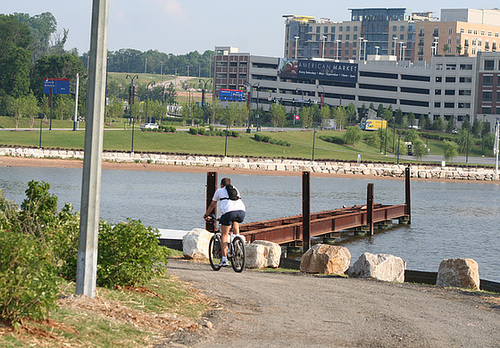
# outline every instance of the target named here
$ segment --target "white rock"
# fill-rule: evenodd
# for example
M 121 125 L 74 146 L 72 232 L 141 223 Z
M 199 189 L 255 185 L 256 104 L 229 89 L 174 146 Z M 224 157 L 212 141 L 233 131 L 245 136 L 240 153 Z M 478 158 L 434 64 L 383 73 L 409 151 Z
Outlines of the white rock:
M 208 254 L 209 244 L 212 234 L 206 230 L 202 229 L 196 228 L 187 233 L 183 238 L 183 255 L 188 258 L 197 259 L 208 259 Z
M 379 254 L 375 255 L 370 253 L 363 253 L 348 271 L 349 277 L 372 278 L 384 281 L 404 282 L 405 262 L 399 257 L 386 254 Z
M 464 258 L 453 258 L 443 260 L 440 265 L 437 277 L 436 286 L 449 287 L 454 287 L 474 289 L 480 289 L 480 280 L 477 262 L 472 259 Z
M 300 268 L 301 272 L 318 274 L 336 274 L 341 275 L 345 273 L 349 267 L 351 256 L 349 250 L 345 247 L 323 244 L 316 244 L 309 249 L 302 257 Z
M 281 255 L 281 248 L 279 244 L 267 241 L 257 240 L 246 246 L 246 268 L 258 268 L 260 269 L 268 267 L 276 268 L 279 267 Z

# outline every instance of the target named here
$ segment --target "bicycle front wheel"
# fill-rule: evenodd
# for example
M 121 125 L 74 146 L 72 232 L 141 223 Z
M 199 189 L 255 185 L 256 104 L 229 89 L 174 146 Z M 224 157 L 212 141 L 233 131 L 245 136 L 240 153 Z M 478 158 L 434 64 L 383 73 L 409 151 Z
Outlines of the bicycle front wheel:
M 213 270 L 215 271 L 219 271 L 221 267 L 220 264 L 222 257 L 221 239 L 219 234 L 214 234 L 211 238 L 210 242 L 209 243 L 209 258 L 210 264 Z
M 238 236 L 235 236 L 232 242 L 232 250 L 231 263 L 232 267 L 235 272 L 242 272 L 245 266 L 246 259 L 245 248 L 244 242 L 242 238 Z

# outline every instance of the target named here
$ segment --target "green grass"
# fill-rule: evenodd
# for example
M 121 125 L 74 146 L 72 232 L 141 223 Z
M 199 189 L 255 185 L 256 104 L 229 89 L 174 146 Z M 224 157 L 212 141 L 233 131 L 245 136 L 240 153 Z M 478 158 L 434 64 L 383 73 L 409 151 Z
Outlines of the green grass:
M 186 284 L 168 275 L 154 279 L 144 287 L 131 290 L 98 288 L 95 302 L 84 298 L 80 299 L 76 298 L 60 301 L 57 309 L 50 313 L 50 322 L 25 322 L 23 328 L 16 332 L 3 328 L 0 324 L 0 347 L 20 347 L 33 346 L 56 347 L 70 346 L 75 347 L 133 347 L 152 346 L 156 338 L 170 333 L 168 321 L 160 328 L 149 327 L 148 323 L 153 322 L 158 326 L 158 320 L 153 318 L 159 314 L 165 314 L 167 318 L 176 317 L 188 326 L 209 309 L 209 302 L 199 296 L 197 292 Z M 75 293 L 75 283 L 65 282 L 62 287 L 60 295 L 65 299 Z
M 312 130 L 298 130 L 283 132 L 265 132 L 273 139 L 286 141 L 290 143 L 290 147 L 258 142 L 253 139 L 253 135 L 241 131 L 238 138 L 228 137 L 227 156 L 239 156 L 273 158 L 297 158 L 311 160 L 312 154 L 313 138 L 314 134 Z M 153 152 L 210 155 L 224 155 L 225 147 L 225 137 L 192 135 L 186 132 L 168 133 L 142 132 L 136 124 L 134 132 L 134 152 Z M 395 162 L 396 158 L 380 154 L 379 149 L 368 146 L 365 142 L 361 141 L 354 146 L 333 144 L 319 139 L 321 135 L 334 135 L 341 136 L 344 132 L 332 131 L 317 131 L 315 145 L 315 160 L 330 159 L 345 161 L 356 161 L 359 153 L 363 162 Z M 42 148 L 84 149 L 84 131 L 56 130 L 49 131 L 46 127 L 42 132 Z M 104 150 L 111 151 L 131 151 L 132 131 L 130 125 L 124 130 L 125 123 L 117 122 L 114 127 L 105 128 L 104 135 Z M 39 147 L 40 135 L 38 128 L 28 131 L 0 131 L 0 145 L 35 147 Z M 443 142 L 430 139 L 428 142 L 431 155 L 443 155 Z M 471 148 L 470 156 L 480 156 L 481 149 L 478 145 Z M 61 128 L 60 123 L 65 121 L 58 121 L 53 123 L 53 128 Z M 387 144 L 387 153 L 391 154 L 392 142 Z M 0 127 L 7 123 L 4 118 L 0 117 Z M 422 140 L 427 143 L 426 139 Z

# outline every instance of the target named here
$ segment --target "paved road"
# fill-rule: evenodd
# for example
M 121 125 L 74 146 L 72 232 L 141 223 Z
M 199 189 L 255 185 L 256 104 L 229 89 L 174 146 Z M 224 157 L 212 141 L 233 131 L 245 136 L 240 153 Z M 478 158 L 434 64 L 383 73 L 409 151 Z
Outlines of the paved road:
M 396 347 L 499 347 L 500 337 L 500 295 L 486 295 L 488 302 L 480 294 L 411 284 L 399 284 L 347 278 L 249 271 L 238 274 L 227 267 L 218 272 L 212 271 L 209 265 L 180 260 L 170 260 L 168 266 L 170 273 L 189 283 L 216 300 L 223 309 L 213 311 L 214 331 L 200 342 L 187 342 L 194 347 Z

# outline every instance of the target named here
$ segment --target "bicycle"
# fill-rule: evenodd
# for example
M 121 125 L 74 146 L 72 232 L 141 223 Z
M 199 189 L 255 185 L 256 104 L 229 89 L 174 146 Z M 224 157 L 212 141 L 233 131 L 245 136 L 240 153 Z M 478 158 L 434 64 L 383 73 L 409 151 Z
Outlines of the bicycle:
M 228 251 L 228 259 L 231 263 L 232 268 L 236 272 L 242 272 L 245 266 L 246 259 L 245 248 L 245 242 L 242 236 L 233 234 L 233 230 L 232 227 L 229 234 Z M 209 259 L 211 267 L 215 271 L 219 271 L 221 268 L 220 264 L 222 257 L 222 237 L 220 231 L 216 231 L 209 241 Z M 210 218 L 215 220 L 215 215 Z

